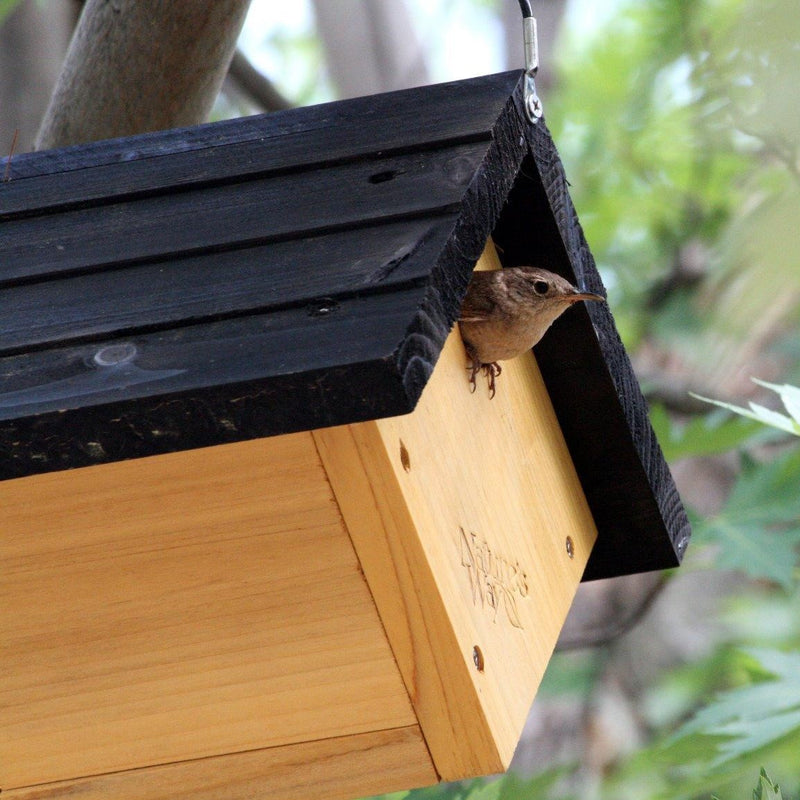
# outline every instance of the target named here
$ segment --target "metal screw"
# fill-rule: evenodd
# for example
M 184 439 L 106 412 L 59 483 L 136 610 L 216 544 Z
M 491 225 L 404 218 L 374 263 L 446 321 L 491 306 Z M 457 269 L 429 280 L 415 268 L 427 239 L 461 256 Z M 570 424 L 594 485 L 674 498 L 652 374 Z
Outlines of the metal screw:
M 574 559 L 575 549 L 573 540 L 571 536 L 566 536 L 566 552 L 570 559 Z
M 527 108 L 529 116 L 534 119 L 538 119 L 542 117 L 543 113 L 543 108 L 540 100 L 537 95 L 529 95 L 527 99 Z
M 473 648 L 473 662 L 475 666 L 479 672 L 484 672 L 484 658 L 481 650 L 479 646 L 475 645 Z

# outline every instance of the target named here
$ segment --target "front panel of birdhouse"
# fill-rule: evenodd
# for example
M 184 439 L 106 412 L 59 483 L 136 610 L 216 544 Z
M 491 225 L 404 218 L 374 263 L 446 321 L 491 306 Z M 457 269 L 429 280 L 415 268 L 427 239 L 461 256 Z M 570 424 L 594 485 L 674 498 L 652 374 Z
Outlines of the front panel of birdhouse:
M 504 365 L 496 396 L 491 399 L 485 382 L 470 393 L 465 353 L 458 333 L 454 330 L 414 414 L 315 432 L 316 440 L 439 773 L 447 779 L 506 770 L 596 537 L 596 530 L 532 353 Z M 499 267 L 491 246 L 477 268 Z

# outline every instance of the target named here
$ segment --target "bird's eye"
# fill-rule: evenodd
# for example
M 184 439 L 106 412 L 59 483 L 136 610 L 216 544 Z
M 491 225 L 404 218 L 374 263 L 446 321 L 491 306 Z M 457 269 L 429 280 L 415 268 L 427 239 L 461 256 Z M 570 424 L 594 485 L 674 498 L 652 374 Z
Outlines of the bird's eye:
M 533 286 L 534 292 L 538 295 L 542 296 L 546 294 L 549 288 L 548 282 L 543 280 L 535 280 Z

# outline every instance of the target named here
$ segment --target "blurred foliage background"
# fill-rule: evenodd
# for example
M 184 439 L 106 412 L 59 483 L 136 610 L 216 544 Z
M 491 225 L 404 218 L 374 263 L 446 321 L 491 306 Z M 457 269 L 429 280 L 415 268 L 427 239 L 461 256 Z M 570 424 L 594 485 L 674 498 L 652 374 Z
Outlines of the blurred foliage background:
M 800 385 L 800 14 L 795 0 L 541 0 L 533 5 L 540 24 L 542 71 L 538 80 L 548 123 L 564 161 L 576 207 L 609 292 L 611 308 L 651 406 L 652 421 L 693 519 L 694 537 L 683 566 L 674 572 L 586 584 L 581 588 L 508 776 L 400 793 L 394 800 L 529 798 L 744 798 L 761 785 L 760 768 L 781 784 L 785 797 L 800 798 L 800 446 L 792 434 L 704 403 L 689 392 L 735 402 L 756 401 L 780 409 L 780 397 L 750 377 L 780 384 Z M 289 3 L 255 0 L 240 42 L 241 56 L 287 103 L 295 105 L 522 66 L 517 0 L 323 0 Z M 0 0 L 0 141 L 7 152 L 15 128 L 20 130 L 19 152 L 31 140 L 80 5 L 72 0 Z M 217 105 L 217 116 L 233 116 L 276 107 L 275 95 L 247 86 L 239 63 Z

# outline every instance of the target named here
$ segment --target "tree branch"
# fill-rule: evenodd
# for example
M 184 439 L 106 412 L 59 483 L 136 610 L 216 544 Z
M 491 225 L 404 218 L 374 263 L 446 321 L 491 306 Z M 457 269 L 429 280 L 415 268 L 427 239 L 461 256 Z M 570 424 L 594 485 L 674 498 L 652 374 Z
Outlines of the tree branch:
M 255 103 L 266 111 L 274 111 L 287 109 L 293 107 L 292 103 L 285 97 L 281 93 L 268 78 L 255 68 L 241 50 L 237 49 L 231 61 L 229 75 L 236 87 Z
M 668 581 L 667 575 L 663 573 L 657 579 L 638 600 L 636 605 L 628 610 L 624 617 L 616 616 L 604 626 L 569 637 L 562 636 L 558 641 L 555 650 L 559 652 L 606 645 L 625 634 L 633 628 L 644 618 L 664 589 Z

